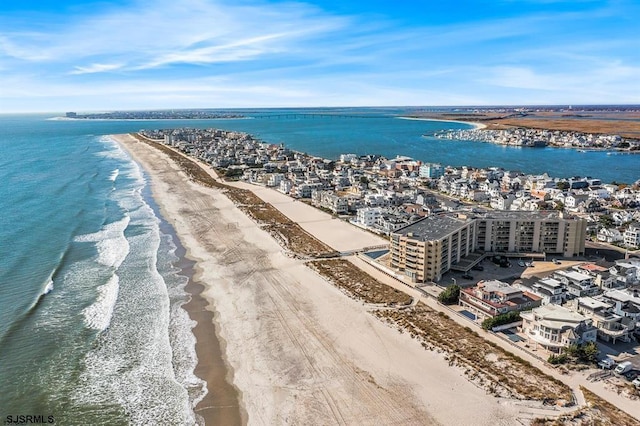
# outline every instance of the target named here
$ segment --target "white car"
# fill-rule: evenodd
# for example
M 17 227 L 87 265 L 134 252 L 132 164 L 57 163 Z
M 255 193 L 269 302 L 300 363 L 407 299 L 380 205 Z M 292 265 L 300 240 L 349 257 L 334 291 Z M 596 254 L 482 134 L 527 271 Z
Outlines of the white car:
M 638 377 L 636 377 L 632 382 L 632 383 L 636 388 L 640 388 L 640 376 Z
M 608 358 L 605 358 L 598 363 L 599 366 L 604 369 L 611 369 L 616 366 L 616 362 L 612 359 L 607 357 Z

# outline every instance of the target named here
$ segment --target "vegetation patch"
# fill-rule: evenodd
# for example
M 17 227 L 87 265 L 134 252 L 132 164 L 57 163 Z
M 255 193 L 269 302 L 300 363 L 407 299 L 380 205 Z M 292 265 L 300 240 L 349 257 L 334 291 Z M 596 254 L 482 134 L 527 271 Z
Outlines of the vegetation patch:
M 493 327 L 497 327 L 503 325 L 510 324 L 515 322 L 520 321 L 519 311 L 512 311 L 505 314 L 498 315 L 494 317 L 487 318 L 483 321 L 481 325 L 484 330 L 489 330 L 493 328 Z
M 574 364 L 596 364 L 599 350 L 597 344 L 594 342 L 589 342 L 579 345 L 575 344 L 568 346 L 560 355 L 551 355 L 548 360 L 548 362 L 555 365 L 570 362 Z
M 293 224 L 291 220 L 270 204 L 262 202 L 263 203 L 239 206 L 241 210 L 242 210 L 251 217 L 258 223 L 277 224 Z
M 340 254 L 314 237 L 296 223 L 291 221 L 289 223 L 283 224 L 269 224 L 263 228 L 268 232 L 286 248 L 298 255 L 305 257 L 334 257 Z
M 538 418 L 533 420 L 531 426 L 563 426 L 567 425 L 576 426 L 590 426 L 594 425 L 607 426 L 634 426 L 639 424 L 639 421 L 629 415 L 585 388 L 581 386 L 581 390 L 584 394 L 588 406 L 575 412 L 555 418 Z
M 447 288 L 438 295 L 438 301 L 444 304 L 450 305 L 458 303 L 461 288 L 458 284 L 453 284 Z
M 357 267 L 352 263 L 343 259 L 334 259 L 332 260 L 321 260 L 308 262 L 307 265 L 341 289 L 346 292 L 349 296 L 368 303 L 379 304 L 385 304 L 389 306 L 399 306 L 411 304 L 412 298 L 403 292 L 381 283 L 371 276 Z
M 376 310 L 375 315 L 420 340 L 424 348 L 447 351 L 450 364 L 458 365 L 464 368 L 470 379 L 483 386 L 490 392 L 500 396 L 545 401 L 546 403 L 569 404 L 572 399 L 570 388 L 560 381 L 544 373 L 523 359 L 486 340 L 468 327 L 464 327 L 440 312 L 435 311 L 420 302 L 416 307 L 409 310 Z

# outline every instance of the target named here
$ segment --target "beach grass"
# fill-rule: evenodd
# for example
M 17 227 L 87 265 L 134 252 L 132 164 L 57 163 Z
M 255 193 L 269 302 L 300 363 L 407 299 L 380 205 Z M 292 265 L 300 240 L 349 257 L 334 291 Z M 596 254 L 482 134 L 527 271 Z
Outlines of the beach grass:
M 582 386 L 581 389 L 587 402 L 587 407 L 578 410 L 572 413 L 553 418 L 540 418 L 534 419 L 531 423 L 532 426 L 560 426 L 564 425 L 587 426 L 595 425 L 606 426 L 634 426 L 638 424 L 637 420 Z
M 327 279 L 333 284 L 343 290 L 350 296 L 367 303 L 400 306 L 409 304 L 412 300 L 411 296 L 394 288 L 382 284 L 350 262 L 343 259 L 335 259 L 331 260 L 320 260 L 307 262 L 307 266 L 311 268 Z
M 471 328 L 463 326 L 452 320 L 447 314 L 432 309 L 420 302 L 414 307 L 406 307 L 412 300 L 410 296 L 392 287 L 380 282 L 348 261 L 343 259 L 306 262 L 308 266 L 316 271 L 351 297 L 366 303 L 385 305 L 385 308 L 372 310 L 373 314 L 381 320 L 419 340 L 426 349 L 446 352 L 450 365 L 460 366 L 472 381 L 496 395 L 521 399 L 544 401 L 548 403 L 569 404 L 572 399 L 571 389 L 565 384 L 540 370 L 524 359 L 505 350 L 484 338 Z M 395 306 L 400 309 L 388 309 Z

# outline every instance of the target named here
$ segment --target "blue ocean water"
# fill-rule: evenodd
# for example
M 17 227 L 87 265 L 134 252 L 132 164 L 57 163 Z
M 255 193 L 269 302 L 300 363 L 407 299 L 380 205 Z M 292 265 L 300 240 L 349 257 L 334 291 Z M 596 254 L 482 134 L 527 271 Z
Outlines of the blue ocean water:
M 151 207 L 146 179 L 142 171 L 116 143 L 101 134 L 109 131 L 94 132 L 84 123 L 46 121 L 43 117 L 0 117 L 4 131 L 0 139 L 0 198 L 2 207 L 0 226 L 0 415 L 53 415 L 58 424 L 195 424 L 193 406 L 204 394 L 207 386 L 192 374 L 197 361 L 191 320 L 181 306 L 188 298 L 183 289 L 188 279 L 178 273 L 173 236 L 160 230 L 160 219 Z
M 377 153 L 392 157 L 399 154 L 449 165 L 496 166 L 555 176 L 595 175 L 606 181 L 632 182 L 640 178 L 640 155 L 608 155 L 602 152 L 579 153 L 573 150 L 513 148 L 474 142 L 450 141 L 421 137 L 425 133 L 451 128 L 466 128 L 466 124 L 398 119 L 399 110 L 346 110 L 277 110 L 247 111 L 250 119 L 139 121 L 85 121 L 47 120 L 56 114 L 0 116 L 0 253 L 0 415 L 15 414 L 54 415 L 60 424 L 192 424 L 195 420 L 192 407 L 205 390 L 204 384 L 192 374 L 196 361 L 190 320 L 180 305 L 188 299 L 183 287 L 187 279 L 179 273 L 173 238 L 152 206 L 145 173 L 106 135 L 140 130 L 180 127 L 211 127 L 249 132 L 266 141 L 285 144 L 294 149 L 333 159 L 341 153 Z M 337 111 L 349 117 L 331 116 Z

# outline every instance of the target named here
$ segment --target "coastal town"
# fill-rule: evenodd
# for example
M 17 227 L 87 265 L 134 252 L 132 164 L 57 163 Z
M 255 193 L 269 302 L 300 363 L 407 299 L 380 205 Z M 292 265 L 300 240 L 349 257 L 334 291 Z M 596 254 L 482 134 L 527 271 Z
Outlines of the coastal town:
M 214 129 L 141 130 L 140 135 L 205 163 L 226 179 L 271 189 L 322 210 L 353 225 L 387 238 L 388 247 L 357 255 L 379 272 L 438 301 L 454 314 L 493 331 L 514 346 L 551 365 L 574 369 L 574 364 L 603 368 L 603 373 L 590 373 L 588 380 L 605 380 L 626 399 L 637 401 L 640 396 L 640 356 L 634 356 L 640 335 L 640 205 L 640 181 L 629 184 L 607 184 L 594 177 L 560 178 L 492 168 L 449 167 L 404 157 L 388 159 L 378 155 L 343 154 L 336 160 L 323 159 L 289 149 L 283 145 L 261 142 L 247 133 Z M 598 256 L 598 249 L 619 254 L 612 257 Z
M 502 145 L 528 147 L 541 147 L 548 146 L 562 148 L 574 148 L 580 150 L 614 150 L 622 152 L 640 152 L 640 140 L 631 138 L 624 138 L 619 135 L 614 135 L 555 130 L 530 129 L 526 128 L 513 128 L 498 130 L 478 128 L 472 129 L 448 130 L 435 132 L 433 136 L 440 139 L 480 141 Z
M 530 212 L 554 211 L 579 217 L 586 222 L 586 232 L 591 238 L 634 250 L 640 248 L 638 225 L 640 221 L 640 181 L 623 184 L 606 183 L 595 177 L 579 177 L 559 178 L 546 175 L 533 175 L 496 168 L 452 167 L 419 161 L 408 157 L 385 158 L 379 155 L 342 154 L 338 160 L 329 160 L 294 151 L 281 144 L 269 144 L 255 139 L 247 133 L 212 129 L 173 129 L 169 130 L 144 130 L 141 134 L 175 148 L 208 164 L 226 177 L 272 188 L 297 199 L 307 200 L 317 207 L 345 217 L 354 224 L 385 236 L 426 216 L 454 213 L 486 214 L 493 211 Z

